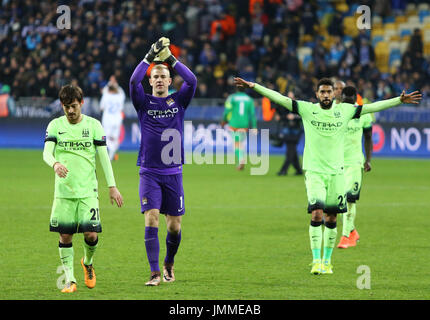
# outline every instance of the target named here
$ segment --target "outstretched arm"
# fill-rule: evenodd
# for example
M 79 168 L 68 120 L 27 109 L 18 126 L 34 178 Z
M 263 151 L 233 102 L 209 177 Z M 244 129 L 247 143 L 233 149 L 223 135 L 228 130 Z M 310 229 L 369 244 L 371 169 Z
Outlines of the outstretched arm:
M 362 109 L 361 114 L 378 112 L 401 104 L 418 104 L 422 97 L 422 95 L 417 91 L 413 92 L 409 94 L 405 94 L 404 90 L 400 96 L 395 98 L 384 100 L 369 104 L 363 105 Z
M 235 85 L 240 88 L 251 88 L 258 93 L 266 97 L 275 103 L 286 108 L 291 111 L 293 111 L 293 104 L 292 100 L 288 97 L 284 96 L 278 92 L 275 91 L 267 88 L 256 83 L 251 82 L 243 80 L 243 79 L 236 77 L 234 80 Z

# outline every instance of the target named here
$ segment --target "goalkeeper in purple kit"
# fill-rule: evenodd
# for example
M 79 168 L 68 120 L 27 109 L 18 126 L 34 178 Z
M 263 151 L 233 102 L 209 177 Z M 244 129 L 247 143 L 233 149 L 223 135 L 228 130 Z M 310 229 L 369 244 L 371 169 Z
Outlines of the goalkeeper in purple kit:
M 182 166 L 184 162 L 183 132 L 184 126 L 184 113 L 195 93 L 197 82 L 195 75 L 172 55 L 169 49 L 170 42 L 168 38 L 162 37 L 152 45 L 149 51 L 133 72 L 130 81 L 130 95 L 134 106 L 137 112 L 141 131 L 141 141 L 137 164 L 140 168 L 139 196 L 141 204 L 141 211 L 145 216 L 145 245 L 151 272 L 150 280 L 144 285 L 151 286 L 158 286 L 161 281 L 161 274 L 159 266 L 159 253 L 160 249 L 158 235 L 159 217 L 160 213 L 165 214 L 167 227 L 166 252 L 163 269 L 163 282 L 175 282 L 174 269 L 174 257 L 178 249 L 181 239 L 181 219 L 185 212 L 182 179 Z M 169 69 L 163 62 L 167 64 L 183 78 L 184 82 L 180 90 L 170 95 L 168 94 L 169 86 L 172 82 Z M 151 70 L 149 81 L 152 88 L 152 94 L 145 93 L 141 83 L 152 61 L 156 63 Z

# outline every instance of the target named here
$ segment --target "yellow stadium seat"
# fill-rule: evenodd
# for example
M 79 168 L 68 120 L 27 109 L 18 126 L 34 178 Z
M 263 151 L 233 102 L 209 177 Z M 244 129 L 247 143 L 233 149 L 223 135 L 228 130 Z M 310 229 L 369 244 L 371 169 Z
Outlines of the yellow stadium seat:
M 411 16 L 418 15 L 418 10 L 410 10 L 412 11 L 407 11 L 406 14 L 407 17 Z
M 385 32 L 385 30 L 381 28 L 375 28 L 373 29 L 373 27 L 371 30 L 371 34 L 372 38 L 376 36 L 384 36 Z
M 397 30 L 397 24 L 395 23 L 386 23 L 385 25 L 384 23 L 384 28 L 385 30 L 389 29 L 393 30 Z
M 410 41 L 411 36 L 410 35 L 406 35 L 400 38 L 402 39 L 400 40 L 405 41 Z
M 405 16 L 397 16 L 395 19 L 395 23 L 398 24 L 407 22 L 407 17 Z
M 300 39 L 300 43 L 310 42 L 313 41 L 313 37 L 311 35 L 307 34 L 303 35 L 302 36 Z
M 430 56 L 430 41 L 429 43 L 425 43 L 424 46 L 424 55 L 427 56 L 425 57 Z
M 345 3 L 337 3 L 336 6 L 336 10 L 342 12 L 347 12 L 349 9 L 348 5 Z

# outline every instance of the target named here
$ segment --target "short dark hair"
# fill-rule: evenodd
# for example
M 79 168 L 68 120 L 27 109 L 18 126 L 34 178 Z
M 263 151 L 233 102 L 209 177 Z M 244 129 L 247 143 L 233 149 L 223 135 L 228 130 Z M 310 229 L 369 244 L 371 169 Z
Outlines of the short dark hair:
M 356 100 L 357 95 L 357 91 L 355 87 L 351 86 L 345 86 L 347 87 L 343 88 L 341 95 L 342 97 L 342 101 L 348 103 L 354 104 Z
M 325 85 L 326 85 L 330 86 L 334 88 L 334 84 L 332 80 L 328 78 L 323 78 L 319 80 L 317 86 L 317 91 L 319 90 L 320 86 Z
M 346 86 L 342 91 L 342 95 L 344 95 L 350 97 L 355 96 L 357 93 L 356 88 L 352 86 Z
M 76 86 L 71 84 L 67 84 L 69 85 L 64 85 L 60 90 L 59 94 L 59 98 L 62 104 L 70 104 L 77 100 L 80 102 L 83 100 L 83 93 L 82 89 L 78 86 Z

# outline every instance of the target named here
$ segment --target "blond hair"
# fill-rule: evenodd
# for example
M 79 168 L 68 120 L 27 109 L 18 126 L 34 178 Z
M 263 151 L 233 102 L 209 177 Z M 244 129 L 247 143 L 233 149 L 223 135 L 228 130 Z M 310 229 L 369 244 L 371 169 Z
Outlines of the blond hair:
M 156 64 L 156 66 L 155 64 L 151 70 L 150 75 L 151 77 L 152 75 L 153 70 L 159 69 L 160 70 L 165 70 L 169 73 L 168 74 L 170 78 L 170 71 L 168 67 L 166 65 L 162 64 Z

